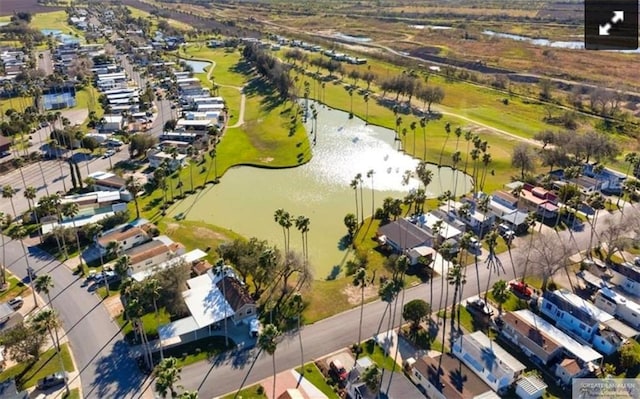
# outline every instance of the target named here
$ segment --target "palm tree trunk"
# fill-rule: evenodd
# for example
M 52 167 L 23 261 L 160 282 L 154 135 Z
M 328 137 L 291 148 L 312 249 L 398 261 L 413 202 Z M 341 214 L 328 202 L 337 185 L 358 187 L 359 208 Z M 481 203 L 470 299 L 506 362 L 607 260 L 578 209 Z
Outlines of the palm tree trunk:
M 34 285 L 34 279 L 32 273 L 28 272 L 29 278 L 29 282 L 30 288 L 32 291 L 34 301 L 34 305 L 36 308 L 40 306 L 39 305 L 37 299 L 36 291 Z M 31 269 L 29 262 L 29 257 L 27 252 L 25 248 L 24 242 L 25 241 L 21 240 L 21 244 L 23 252 L 27 266 L 27 270 Z
M 50 195 L 48 188 L 48 184 L 45 178 L 41 162 L 37 162 L 38 166 L 39 166 L 40 172 L 47 197 L 48 196 Z
M 300 324 L 301 315 L 299 314 L 297 318 L 297 325 L 299 342 L 300 350 L 300 360 L 301 374 L 303 377 L 305 373 L 304 366 L 304 354 L 302 338 L 301 331 L 301 322 Z M 299 384 L 301 379 L 298 379 L 297 387 Z
M 272 361 L 273 373 L 272 392 L 272 398 L 276 398 L 275 391 L 276 393 L 276 369 L 275 354 L 276 353 L 272 354 Z

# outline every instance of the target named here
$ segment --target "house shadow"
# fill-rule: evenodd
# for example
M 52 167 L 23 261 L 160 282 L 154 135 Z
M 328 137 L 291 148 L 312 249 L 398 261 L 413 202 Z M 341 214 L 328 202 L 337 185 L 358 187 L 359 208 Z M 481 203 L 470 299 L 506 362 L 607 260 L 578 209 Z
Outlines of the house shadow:
M 96 370 L 99 370 L 94 380 L 90 382 L 91 389 L 85 393 L 86 397 L 117 398 L 132 397 L 137 394 L 144 381 L 147 377 L 141 373 L 135 360 L 130 357 L 129 352 L 129 347 L 123 340 L 119 340 L 114 343 L 111 352 L 103 355 L 96 360 Z

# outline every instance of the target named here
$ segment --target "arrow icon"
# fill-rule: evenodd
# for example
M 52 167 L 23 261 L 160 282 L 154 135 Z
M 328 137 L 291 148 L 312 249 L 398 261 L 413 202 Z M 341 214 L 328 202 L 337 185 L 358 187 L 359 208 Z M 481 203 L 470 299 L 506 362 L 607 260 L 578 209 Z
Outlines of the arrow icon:
M 624 11 L 614 11 L 614 16 L 611 21 L 611 22 L 615 24 L 619 22 L 623 22 L 624 20 Z
M 603 26 L 604 25 L 599 25 L 599 35 L 602 36 L 607 36 L 609 35 L 609 31 L 611 27 L 612 26 L 608 23 L 607 23 Z

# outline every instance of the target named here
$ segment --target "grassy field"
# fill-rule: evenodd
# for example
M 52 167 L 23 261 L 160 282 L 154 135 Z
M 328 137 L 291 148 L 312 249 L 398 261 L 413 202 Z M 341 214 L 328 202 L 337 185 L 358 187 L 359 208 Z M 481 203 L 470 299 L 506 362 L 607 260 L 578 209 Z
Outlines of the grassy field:
M 159 326 L 170 322 L 170 316 L 164 308 L 160 308 L 156 318 L 156 313 L 152 312 L 142 316 L 142 322 L 147 335 L 150 340 L 157 338 L 157 330 Z M 132 323 L 126 321 L 123 313 L 116 318 L 118 323 L 122 328 L 122 333 L 130 342 L 134 339 L 134 335 Z
M 67 19 L 67 15 L 65 11 L 53 11 L 55 12 L 40 13 L 34 14 L 30 26 L 35 29 L 41 30 L 46 29 L 55 30 L 59 30 L 63 33 L 76 37 L 82 41 L 84 41 L 84 36 L 83 32 L 68 24 Z
M 152 27 L 155 28 L 157 27 L 159 19 L 151 14 L 137 8 L 132 7 L 128 5 L 127 7 L 131 12 L 131 16 L 137 18 L 148 18 L 152 23 Z M 175 28 L 180 30 L 189 31 L 193 30 L 193 27 L 189 25 L 182 22 L 171 19 L 166 19 L 169 25 Z
M 7 271 L 6 274 L 9 285 L 9 289 L 0 293 L 0 302 L 5 302 L 18 296 L 24 297 L 31 294 L 30 288 L 15 277 L 13 276 Z
M 265 393 L 265 389 L 258 384 L 251 387 L 243 389 L 238 392 L 231 393 L 221 398 L 224 399 L 240 399 L 238 398 L 247 399 L 267 399 L 267 395 Z
M 0 373 L 0 380 L 4 381 L 10 378 L 15 378 L 17 385 L 23 389 L 29 388 L 35 386 L 38 380 L 50 374 L 60 371 L 59 367 L 59 363 L 54 347 L 43 353 L 35 363 L 21 363 L 7 369 Z M 67 343 L 61 346 L 61 351 L 64 367 L 66 371 L 73 371 L 74 369 Z
M 216 336 L 212 336 L 190 342 L 186 344 L 171 348 L 165 349 L 163 353 L 165 357 L 175 357 L 178 362 L 178 367 L 183 367 L 201 361 L 209 359 L 224 351 L 235 347 L 235 343 L 230 338 L 229 342 L 229 346 L 225 347 L 225 341 L 224 337 Z M 154 357 L 156 355 L 158 362 L 160 354 L 155 352 Z

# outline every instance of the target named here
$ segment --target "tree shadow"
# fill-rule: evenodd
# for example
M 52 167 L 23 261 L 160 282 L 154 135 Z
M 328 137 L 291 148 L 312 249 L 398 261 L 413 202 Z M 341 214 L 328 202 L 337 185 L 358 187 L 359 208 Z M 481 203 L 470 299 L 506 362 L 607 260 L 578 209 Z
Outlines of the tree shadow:
M 97 372 L 94 380 L 90 382 L 91 388 L 89 392 L 84 392 L 86 397 L 90 397 L 95 396 L 103 398 L 111 397 L 114 398 L 122 398 L 132 396 L 139 392 L 141 386 L 146 378 L 140 371 L 136 364 L 136 362 L 129 354 L 129 347 L 123 340 L 118 340 L 113 345 L 110 352 L 96 359 L 95 366 Z
M 331 271 L 327 277 L 326 276 L 326 280 L 330 281 L 334 280 L 338 277 L 342 270 L 342 267 L 339 265 L 334 265 L 331 270 Z

